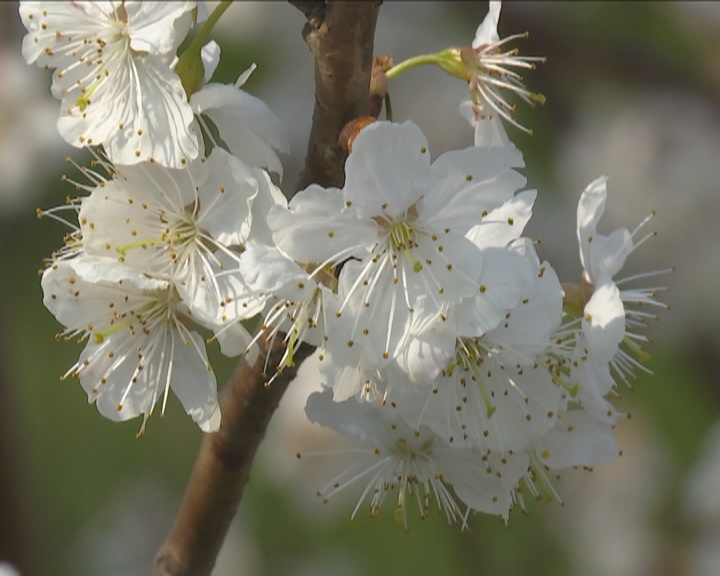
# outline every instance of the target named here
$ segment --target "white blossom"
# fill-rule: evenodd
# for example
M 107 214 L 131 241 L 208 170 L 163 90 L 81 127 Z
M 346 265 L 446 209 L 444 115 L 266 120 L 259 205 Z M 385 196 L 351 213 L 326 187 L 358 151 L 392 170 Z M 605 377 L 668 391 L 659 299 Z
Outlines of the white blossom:
M 653 231 L 636 240 L 640 230 L 653 217 L 653 213 L 642 221 L 631 234 L 626 228 L 617 229 L 607 236 L 597 233 L 597 225 L 604 211 L 607 197 L 607 177 L 601 177 L 590 183 L 581 196 L 577 212 L 577 233 L 580 249 L 580 259 L 583 266 L 582 286 L 586 302 L 584 306 L 582 324 L 582 345 L 600 368 L 595 371 L 595 385 L 600 386 L 602 395 L 609 382 L 603 366 L 609 363 L 617 377 L 625 381 L 633 376 L 635 369 L 648 370 L 619 345 L 623 342 L 641 361 L 645 354 L 641 346 L 650 340 L 642 331 L 646 328 L 647 321 L 657 319 L 657 315 L 647 309 L 653 307 L 666 308 L 667 306 L 656 299 L 657 293 L 667 289 L 662 287 L 638 288 L 624 288 L 628 283 L 668 272 L 663 270 L 615 279 L 630 254 L 653 235 Z
M 366 498 L 370 496 L 370 516 L 377 515 L 387 495 L 397 488 L 398 497 L 393 516 L 407 528 L 407 516 L 409 507 L 417 507 L 421 518 L 427 517 L 432 508 L 436 507 L 443 512 L 449 522 L 460 522 L 465 529 L 467 516 L 473 510 L 494 514 L 506 518 L 511 505 L 511 493 L 517 481 L 527 469 L 527 459 L 525 455 L 506 458 L 476 449 L 454 448 L 427 428 L 412 430 L 390 406 L 381 406 L 349 400 L 342 402 L 333 402 L 331 390 L 311 394 L 306 405 L 306 413 L 311 421 L 333 429 L 364 447 L 347 451 L 354 455 L 355 462 L 332 480 L 318 494 L 324 501 L 356 482 L 362 481 L 366 483 L 351 517 L 356 515 Z M 450 490 L 450 484 L 460 503 Z
M 545 58 L 519 56 L 517 50 L 502 51 L 507 43 L 518 38 L 524 38 L 528 34 L 515 34 L 500 40 L 497 30 L 501 7 L 501 1 L 490 1 L 488 14 L 478 28 L 471 46 L 460 50 L 460 57 L 467 71 L 470 94 L 470 98 L 463 101 L 460 106 L 460 113 L 467 118 L 475 128 L 475 145 L 513 146 L 509 139 L 501 122 L 501 118 L 528 133 L 533 132 L 517 122 L 513 117 L 515 106 L 508 104 L 503 93 L 513 92 L 529 103 L 545 101 L 541 95 L 529 92 L 522 83 L 522 77 L 512 68 L 535 69 L 535 62 L 543 62 Z
M 191 130 L 193 113 L 179 78 L 169 67 L 169 61 L 189 30 L 194 2 L 84 2 L 76 1 L 32 2 L 22 1 L 19 13 L 28 32 L 23 41 L 23 55 L 26 61 L 54 70 L 51 94 L 62 101 L 58 129 L 63 138 L 73 146 L 102 145 L 112 162 L 123 164 L 133 164 L 152 159 L 164 166 L 178 168 L 200 154 L 197 136 Z
M 283 339 L 286 348 L 279 365 L 274 367 L 277 371 L 270 381 L 286 366 L 295 366 L 293 357 L 295 352 L 304 341 L 316 347 L 325 345 L 331 331 L 328 321 L 337 309 L 336 298 L 332 289 L 336 283 L 335 277 L 326 270 L 316 270 L 306 271 L 276 248 L 251 240 L 240 260 L 238 271 L 253 290 L 267 298 L 267 309 L 253 343 L 261 339 L 273 341 L 281 331 L 286 334 Z
M 78 258 L 56 262 L 46 269 L 42 278 L 45 305 L 66 328 L 62 335 L 88 340 L 79 360 L 65 374 L 78 377 L 91 402 L 95 402 L 100 413 L 109 419 L 120 421 L 143 415 L 142 433 L 156 403 L 161 400 L 163 414 L 171 387 L 188 413 L 203 431 L 210 432 L 220 429 L 220 414 L 216 394 L 216 380 L 208 361 L 202 337 L 188 327 L 189 319 L 176 291 L 167 280 L 154 278 L 112 259 L 93 256 L 83 256 Z
M 193 313 L 201 313 L 210 318 L 221 319 L 230 297 L 237 306 L 240 293 L 236 278 L 231 281 L 229 276 L 218 276 L 217 272 L 230 266 L 236 267 L 240 257 L 230 247 L 240 247 L 250 234 L 252 219 L 252 205 L 260 186 L 246 166 L 223 150 L 215 149 L 207 160 L 197 160 L 183 169 L 168 169 L 154 163 L 117 167 L 114 178 L 100 182 L 82 202 L 79 217 L 84 246 L 88 253 L 111 257 L 172 280 L 181 297 Z
M 417 127 L 409 121 L 401 125 L 377 122 L 365 128 L 356 138 L 346 164 L 346 182 L 342 190 L 312 185 L 294 196 L 287 209 L 276 207 L 271 209 L 268 220 L 277 246 L 300 263 L 344 264 L 339 278 L 340 314 L 348 330 L 348 346 L 358 343 L 365 352 L 368 362 L 382 364 L 395 357 L 405 344 L 416 307 L 424 300 L 423 312 L 431 316 L 442 317 L 448 305 L 476 293 L 479 288 L 477 262 L 480 250 L 464 236 L 486 213 L 509 199 L 526 180 L 511 167 L 522 166 L 522 156 L 514 150 L 495 148 L 470 148 L 445 154 L 431 164 L 425 138 Z
M 436 326 L 429 334 L 421 334 L 417 339 L 418 344 L 409 346 L 408 353 L 403 359 L 406 370 L 422 383 L 422 374 L 426 374 L 425 405 L 414 424 L 428 426 L 445 439 L 458 445 L 474 445 L 505 453 L 525 448 L 531 441 L 551 428 L 572 392 L 556 380 L 554 372 L 555 361 L 551 355 L 554 347 L 550 337 L 562 320 L 562 290 L 556 275 L 547 262 L 541 265 L 534 253 L 527 252 L 528 266 L 534 272 L 535 282 L 496 326 L 479 336 L 465 337 L 454 327 L 466 323 L 455 320 L 456 315 L 464 320 L 469 314 L 465 304 L 450 310 L 447 322 Z

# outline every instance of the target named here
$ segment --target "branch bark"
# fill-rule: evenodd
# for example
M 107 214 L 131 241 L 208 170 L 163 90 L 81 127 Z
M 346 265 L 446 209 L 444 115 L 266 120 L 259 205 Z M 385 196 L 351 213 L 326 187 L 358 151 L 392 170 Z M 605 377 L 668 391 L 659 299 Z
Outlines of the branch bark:
M 264 347 L 253 366 L 242 360 L 220 394 L 222 424 L 219 432 L 205 436 L 175 522 L 155 559 L 154 576 L 209 576 L 248 481 L 255 453 L 264 436 L 271 417 L 297 370 L 285 370 L 268 389 L 264 387 L 265 377 L 263 373 L 266 351 Z M 338 145 L 339 133 L 346 122 L 367 114 L 368 98 L 375 29 L 380 2 L 323 2 L 291 0 L 309 19 L 302 33 L 315 56 L 315 105 L 305 164 L 296 191 L 313 182 L 326 186 L 343 186 L 345 154 Z M 269 366 L 278 366 L 282 353 L 282 343 L 278 342 L 270 352 Z M 295 356 L 298 366 L 313 350 L 304 344 Z
M 315 56 L 315 103 L 311 133 L 309 138 L 304 169 L 296 186 L 299 191 L 314 182 L 326 187 L 332 186 L 341 187 L 344 182 L 344 162 L 347 154 L 338 145 L 339 134 L 345 124 L 357 118 L 368 115 L 369 84 L 373 53 L 375 28 L 380 5 L 380 1 L 347 2 L 337 1 L 326 3 L 322 20 L 315 17 L 310 19 L 303 32 L 306 42 Z M 317 6 L 310 14 L 318 14 Z
M 285 370 L 267 389 L 263 384 L 266 379 L 263 370 L 267 349 L 261 346 L 261 353 L 253 366 L 242 360 L 219 396 L 223 424 L 219 432 L 205 435 L 183 500 L 177 518 L 155 561 L 155 576 L 201 576 L 210 574 L 250 475 L 250 469 L 257 449 L 264 436 L 269 421 L 289 383 L 294 378 L 296 370 Z M 282 342 L 278 341 L 270 352 L 269 366 L 278 366 L 283 352 Z M 302 346 L 296 358 L 298 365 L 313 352 L 310 346 Z

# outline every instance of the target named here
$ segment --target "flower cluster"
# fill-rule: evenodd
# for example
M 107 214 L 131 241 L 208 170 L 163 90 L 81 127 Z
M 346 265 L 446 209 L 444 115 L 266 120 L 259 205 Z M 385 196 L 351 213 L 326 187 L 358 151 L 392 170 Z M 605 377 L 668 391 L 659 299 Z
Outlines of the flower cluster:
M 163 412 L 171 388 L 202 431 L 217 431 L 221 423 L 215 379 L 199 329 L 211 330 L 226 355 L 244 354 L 252 337 L 238 321 L 261 313 L 267 298 L 252 291 L 239 276 L 219 274 L 237 269 L 245 242 L 256 240 L 270 241 L 264 218 L 270 206 L 285 199 L 266 170 L 283 175 L 278 153 L 288 151 L 283 125 L 262 101 L 240 89 L 252 70 L 242 74 L 235 86 L 209 82 L 221 56 L 215 42 L 202 43 L 217 17 L 203 18 L 203 6 L 192 2 L 20 2 L 20 14 L 28 32 L 22 45 L 25 60 L 53 70 L 52 94 L 62 101 L 57 128 L 68 144 L 92 148 L 97 159 L 91 169 L 81 169 L 89 183 L 74 183 L 85 194 L 62 207 L 38 213 L 63 220 L 71 229 L 63 248 L 53 255 L 41 277 L 45 305 L 66 328 L 59 336 L 86 339 L 85 350 L 64 376 L 75 376 L 103 415 L 117 421 L 143 415 L 142 431 L 156 403 L 161 400 Z M 175 52 L 193 26 L 196 37 L 178 60 Z M 63 210 L 74 212 L 72 220 L 63 216 Z
M 576 216 L 582 275 L 578 285 L 561 284 L 552 266 L 537 255 L 535 242 L 523 235 L 538 195 L 525 189 L 523 154 L 508 139 L 500 119 L 519 127 L 501 93 L 507 89 L 526 100 L 542 100 L 525 89 L 512 67 L 531 68 L 538 59 L 518 56 L 496 33 L 501 3 L 494 1 L 470 48 L 446 50 L 431 61 L 467 81 L 475 145 L 432 158 L 427 140 L 415 123 L 371 122 L 353 138 L 342 189 L 311 184 L 287 202 L 267 172 L 283 173 L 277 154 L 287 149 L 281 125 L 265 104 L 239 89 L 248 73 L 233 86 L 208 83 L 220 52 L 213 42 L 200 47 L 215 13 L 204 22 L 194 2 L 21 3 L 21 14 L 28 31 L 22 50 L 27 60 L 54 69 L 52 93 L 62 101 L 58 130 L 71 145 L 103 147 L 92 169 L 83 170 L 92 184 L 75 184 L 87 193 L 64 207 L 77 214 L 63 248 L 52 256 L 42 278 L 46 306 L 66 328 L 62 336 L 87 339 L 86 348 L 65 376 L 75 375 L 103 415 L 116 420 L 149 416 L 160 398 L 164 409 L 170 388 L 203 431 L 217 431 L 221 422 L 214 378 L 199 330 L 210 331 L 226 355 L 251 354 L 259 341 L 283 341 L 285 350 L 279 365 L 265 365 L 269 383 L 293 363 L 302 343 L 319 348 L 324 390 L 311 395 L 305 408 L 309 419 L 359 442 L 358 459 L 318 493 L 325 500 L 357 481 L 365 484 L 352 516 L 368 498 L 372 516 L 396 489 L 395 517 L 407 527 L 408 508 L 416 506 L 422 518 L 435 506 L 463 527 L 474 510 L 508 518 L 509 510 L 529 497 L 558 497 L 549 479 L 564 468 L 600 466 L 619 455 L 612 429 L 620 415 L 608 399 L 643 366 L 646 323 L 662 305 L 655 296 L 663 288 L 632 288 L 630 283 L 652 274 L 616 279 L 628 256 L 649 237 L 624 229 L 605 236 L 596 230 L 607 200 L 606 178 L 598 178 L 581 194 Z M 175 60 L 175 51 L 192 25 L 199 29 L 188 50 Z M 259 316 L 259 329 L 251 336 L 241 322 Z M 388 81 L 408 67 L 401 64 L 387 71 Z M 192 64 L 192 54 L 203 64 L 201 75 Z M 60 218 L 58 208 L 41 214 Z

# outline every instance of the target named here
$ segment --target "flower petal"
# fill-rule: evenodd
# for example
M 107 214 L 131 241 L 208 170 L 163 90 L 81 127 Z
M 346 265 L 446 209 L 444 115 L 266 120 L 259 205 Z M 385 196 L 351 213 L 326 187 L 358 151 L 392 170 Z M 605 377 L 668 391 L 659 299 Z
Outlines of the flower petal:
M 197 355 L 188 347 L 193 346 L 204 351 L 205 345 L 203 340 L 198 334 L 193 332 L 188 335 L 194 342 L 176 340 L 173 342 L 175 349 L 171 385 L 173 391 L 179 399 L 188 414 L 204 432 L 216 432 L 220 428 L 221 416 L 217 398 L 217 386 L 214 372 L 197 360 Z
M 537 447 L 536 451 L 541 462 L 552 469 L 558 469 L 574 467 L 595 467 L 614 461 L 619 455 L 619 450 L 614 438 L 613 428 L 610 424 L 597 422 L 591 418 L 582 410 L 574 410 L 564 413 L 553 429 L 547 432 L 537 440 Z
M 353 142 L 352 151 L 345 164 L 346 181 L 344 191 L 344 199 L 352 204 L 360 218 L 371 218 L 385 213 L 391 216 L 399 216 L 405 214 L 409 207 L 416 203 L 426 190 L 430 158 L 427 141 L 424 135 L 414 123 L 408 121 L 400 125 L 387 122 L 375 122 L 364 128 Z
M 501 8 L 501 1 L 490 1 L 487 15 L 477 29 L 472 45 L 474 49 L 486 44 L 497 42 L 499 38 L 497 30 Z

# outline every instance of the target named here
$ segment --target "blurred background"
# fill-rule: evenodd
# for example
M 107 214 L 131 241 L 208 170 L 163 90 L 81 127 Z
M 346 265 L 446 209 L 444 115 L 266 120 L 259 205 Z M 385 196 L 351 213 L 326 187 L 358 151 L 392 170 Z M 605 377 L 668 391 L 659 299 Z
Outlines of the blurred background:
M 630 257 L 628 273 L 677 266 L 676 272 L 656 281 L 672 289 L 663 299 L 673 306 L 650 331 L 655 341 L 649 366 L 655 373 L 622 392 L 621 406 L 633 415 L 615 430 L 624 456 L 599 470 L 566 472 L 556 485 L 565 505 L 532 503 L 527 515 L 514 510 L 507 528 L 499 519 L 479 516 L 470 519 L 471 534 L 461 534 L 441 517 L 412 521 L 408 534 L 393 519 L 390 506 L 374 520 L 360 513 L 353 524 L 347 522 L 359 492 L 351 488 L 324 506 L 314 495 L 343 465 L 331 456 L 296 461 L 295 453 L 339 447 L 342 439 L 305 421 L 304 398 L 320 384 L 311 360 L 286 395 L 257 458 L 250 483 L 214 572 L 215 576 L 357 576 L 403 574 L 422 576 L 483 574 L 718 576 L 720 565 L 720 301 L 720 2 L 524 3 L 504 4 L 499 27 L 501 37 L 528 30 L 531 37 L 516 44 L 524 55 L 547 55 L 547 63 L 525 76 L 528 87 L 547 96 L 547 104 L 534 110 L 519 103 L 518 120 L 536 132 L 532 137 L 508 126 L 509 135 L 525 155 L 528 186 L 540 190 L 529 235 L 542 238 L 541 255 L 552 262 L 563 281 L 576 282 L 581 271 L 575 237 L 575 205 L 584 186 L 601 174 L 609 176 L 609 202 L 601 232 L 625 226 L 632 230 L 653 208 L 658 214 L 650 225 L 660 233 Z M 56 206 L 75 191 L 59 177 L 77 175 L 64 157 L 86 164 L 88 156 L 64 144 L 54 129 L 60 103 L 49 96 L 50 73 L 25 64 L 21 55 L 22 28 L 15 3 L 2 2 L 0 10 L 0 244 L 5 250 L 0 271 L 0 574 L 10 573 L 3 561 L 12 563 L 24 576 L 125 576 L 151 573 L 152 558 L 171 525 L 202 436 L 175 400 L 164 418 L 153 418 L 143 439 L 134 438 L 140 422 L 114 424 L 101 418 L 76 381 L 57 379 L 75 360 L 82 346 L 53 340 L 59 326 L 43 306 L 37 271 L 66 232 L 59 223 L 35 218 L 35 208 Z M 283 188 L 290 191 L 302 165 L 314 102 L 312 56 L 300 36 L 305 18 L 286 2 L 238 2 L 223 16 L 216 37 L 224 53 L 214 80 L 230 83 L 254 61 L 259 66 L 244 88 L 265 100 L 283 121 L 291 138 Z M 414 55 L 469 44 L 488 7 L 486 2 L 388 2 L 380 9 L 375 54 L 391 53 L 397 62 Z M 394 79 L 390 88 L 396 122 L 411 118 L 427 134 L 433 155 L 472 144 L 472 130 L 457 111 L 467 86 L 437 69 L 419 68 Z M 220 384 L 234 365 L 214 352 L 213 363 Z

